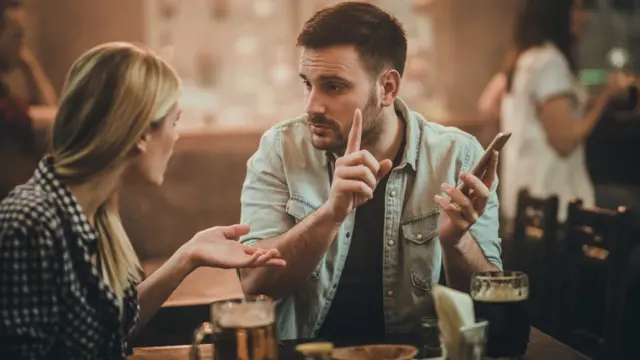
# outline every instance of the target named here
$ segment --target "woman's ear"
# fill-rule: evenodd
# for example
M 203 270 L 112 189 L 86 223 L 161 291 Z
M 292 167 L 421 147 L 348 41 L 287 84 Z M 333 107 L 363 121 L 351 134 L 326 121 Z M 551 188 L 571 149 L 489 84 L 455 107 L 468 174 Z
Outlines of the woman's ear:
M 136 147 L 139 151 L 143 153 L 147 151 L 150 137 L 150 133 L 145 131 L 138 141 L 136 143 Z

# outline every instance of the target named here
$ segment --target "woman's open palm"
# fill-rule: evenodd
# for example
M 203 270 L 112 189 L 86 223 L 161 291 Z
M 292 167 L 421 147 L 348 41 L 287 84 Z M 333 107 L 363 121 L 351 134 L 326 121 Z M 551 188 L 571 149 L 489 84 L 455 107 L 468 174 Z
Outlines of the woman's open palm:
M 277 249 L 263 249 L 242 244 L 236 241 L 237 238 L 248 233 L 249 229 L 249 225 L 232 225 L 230 226 L 224 226 L 214 227 L 198 232 L 188 243 L 192 257 L 196 263 L 196 266 L 203 266 L 225 268 L 251 268 L 265 266 L 274 266 L 278 267 L 287 265 L 285 261 L 281 256 Z

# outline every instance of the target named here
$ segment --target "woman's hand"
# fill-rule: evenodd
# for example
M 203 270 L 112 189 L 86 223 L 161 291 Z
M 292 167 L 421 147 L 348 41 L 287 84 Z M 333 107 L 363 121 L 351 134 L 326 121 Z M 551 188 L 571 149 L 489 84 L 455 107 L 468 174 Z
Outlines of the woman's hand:
M 211 267 L 215 267 L 227 269 L 232 268 L 251 268 L 265 266 L 274 266 L 279 267 L 287 265 L 285 261 L 281 256 L 277 249 L 264 249 L 248 246 L 237 242 L 237 238 L 248 233 L 250 229 L 248 225 L 235 224 L 237 225 L 213 227 L 199 232 L 178 251 L 185 251 L 193 269 L 203 266 Z
M 629 87 L 634 84 L 636 80 L 635 77 L 628 74 L 620 73 L 614 73 L 609 76 L 605 85 L 603 89 L 603 96 L 609 100 L 617 97 L 628 96 L 629 92 Z

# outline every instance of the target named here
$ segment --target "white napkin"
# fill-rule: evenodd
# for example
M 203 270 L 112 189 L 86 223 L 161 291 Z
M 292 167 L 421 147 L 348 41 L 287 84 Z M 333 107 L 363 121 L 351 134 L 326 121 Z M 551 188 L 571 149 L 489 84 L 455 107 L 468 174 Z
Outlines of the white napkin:
M 458 359 L 459 346 L 461 339 L 461 329 L 475 324 L 475 316 L 472 298 L 468 294 L 440 285 L 434 285 L 433 290 L 433 296 L 435 303 L 435 307 L 438 318 L 438 325 L 442 340 L 442 348 L 443 354 L 442 358 Z

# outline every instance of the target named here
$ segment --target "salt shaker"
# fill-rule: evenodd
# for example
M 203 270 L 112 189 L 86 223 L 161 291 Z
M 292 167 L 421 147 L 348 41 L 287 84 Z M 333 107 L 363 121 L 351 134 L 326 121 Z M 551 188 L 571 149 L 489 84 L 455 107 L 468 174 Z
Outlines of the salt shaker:
M 312 343 L 308 343 L 300 344 L 296 346 L 296 350 L 303 355 L 305 360 L 331 360 L 333 348 L 333 343 L 329 342 L 314 342 Z
M 460 360 L 481 360 L 484 358 L 485 346 L 487 339 L 487 331 L 488 321 L 482 321 L 460 329 L 461 337 L 460 339 L 458 355 Z

